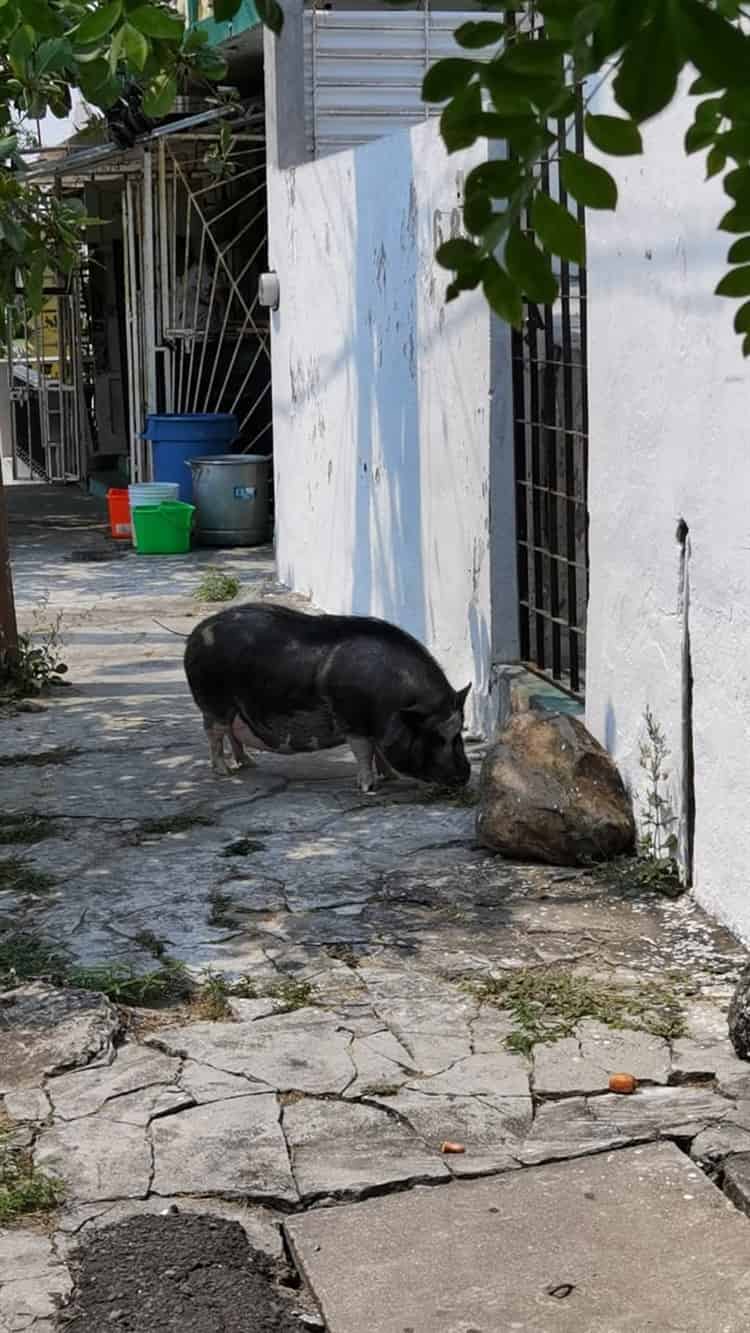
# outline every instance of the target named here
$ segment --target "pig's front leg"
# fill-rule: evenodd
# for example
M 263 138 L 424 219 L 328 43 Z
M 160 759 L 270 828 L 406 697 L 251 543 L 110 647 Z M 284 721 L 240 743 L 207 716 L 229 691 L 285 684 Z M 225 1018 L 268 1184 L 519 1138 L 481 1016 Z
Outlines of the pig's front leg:
M 212 769 L 217 775 L 224 776 L 231 775 L 224 753 L 224 737 L 229 732 L 226 726 L 209 717 L 204 717 L 204 728 L 207 735 Z
M 373 794 L 375 789 L 375 778 L 373 768 L 373 760 L 375 748 L 372 742 L 362 737 L 348 736 L 347 740 L 357 762 L 357 787 L 363 794 Z

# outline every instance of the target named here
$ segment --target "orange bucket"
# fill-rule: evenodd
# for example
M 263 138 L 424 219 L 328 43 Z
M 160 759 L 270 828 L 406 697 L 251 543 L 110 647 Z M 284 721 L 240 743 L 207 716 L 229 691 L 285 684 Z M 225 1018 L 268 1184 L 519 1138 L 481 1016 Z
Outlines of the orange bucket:
M 114 539 L 130 539 L 132 530 L 128 489 L 109 489 L 106 496 L 108 505 L 111 534 Z

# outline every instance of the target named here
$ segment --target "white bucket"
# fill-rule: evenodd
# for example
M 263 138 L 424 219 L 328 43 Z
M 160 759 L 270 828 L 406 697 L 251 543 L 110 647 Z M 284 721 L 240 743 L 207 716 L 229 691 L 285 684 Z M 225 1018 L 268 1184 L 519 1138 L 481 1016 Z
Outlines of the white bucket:
M 138 506 L 157 505 L 164 501 L 179 501 L 179 483 L 153 482 L 132 485 L 128 486 L 129 503 L 131 511 Z M 133 544 L 137 550 L 135 530 L 135 524 L 132 528 Z

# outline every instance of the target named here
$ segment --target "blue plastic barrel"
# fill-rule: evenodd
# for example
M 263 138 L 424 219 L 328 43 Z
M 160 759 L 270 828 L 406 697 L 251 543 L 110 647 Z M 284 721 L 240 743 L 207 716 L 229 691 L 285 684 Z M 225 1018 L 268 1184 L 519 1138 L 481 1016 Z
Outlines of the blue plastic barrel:
M 187 464 L 189 458 L 224 455 L 228 452 L 229 447 L 238 434 L 238 420 L 232 413 L 211 414 L 168 414 L 148 416 L 142 438 L 150 442 L 152 447 L 153 481 L 178 483 L 180 501 L 192 503 L 192 474 Z

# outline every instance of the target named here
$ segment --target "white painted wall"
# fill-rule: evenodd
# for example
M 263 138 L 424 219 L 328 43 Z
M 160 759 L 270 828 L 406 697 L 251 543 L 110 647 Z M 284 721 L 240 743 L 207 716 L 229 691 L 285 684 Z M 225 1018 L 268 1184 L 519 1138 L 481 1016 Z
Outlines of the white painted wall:
M 683 616 L 679 587 L 679 550 L 674 534 L 680 516 L 689 525 L 689 618 L 694 676 L 695 832 L 695 892 L 700 901 L 745 938 L 750 940 L 750 819 L 748 813 L 750 682 L 750 442 L 750 373 L 732 329 L 733 303 L 713 295 L 731 238 L 715 230 L 728 203 L 718 182 L 704 183 L 704 153 L 687 159 L 681 148 L 692 99 L 686 98 L 644 129 L 645 156 L 615 163 L 621 199 L 616 215 L 589 212 L 589 271 L 591 580 L 587 656 L 587 723 L 608 746 L 636 791 L 645 791 L 637 760 L 646 704 L 666 732 L 672 752 L 670 766 L 675 807 L 679 807 L 682 764 L 681 709 L 681 649 Z
M 280 276 L 281 303 L 272 330 L 278 577 L 331 613 L 375 613 L 400 625 L 429 645 L 456 688 L 473 681 L 472 726 L 488 725 L 491 646 L 490 453 L 492 384 L 509 423 L 509 359 L 493 374 L 489 312 L 480 293 L 444 305 L 448 275 L 433 262 L 436 241 L 458 227 L 461 180 L 479 155 L 447 158 L 434 123 L 426 123 L 371 144 L 269 175 L 269 264 Z

